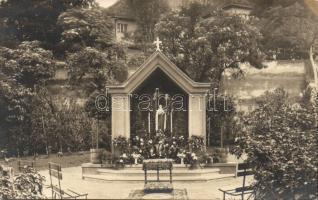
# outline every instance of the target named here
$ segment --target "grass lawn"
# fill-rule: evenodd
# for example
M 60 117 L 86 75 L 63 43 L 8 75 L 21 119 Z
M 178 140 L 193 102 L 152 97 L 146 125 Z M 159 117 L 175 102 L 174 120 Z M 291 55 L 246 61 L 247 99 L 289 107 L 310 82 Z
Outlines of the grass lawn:
M 56 163 L 61 164 L 62 168 L 79 166 L 83 163 L 86 163 L 90 161 L 90 153 L 87 151 L 83 152 L 79 152 L 66 155 L 64 153 L 63 157 L 57 157 L 57 154 L 51 154 L 50 157 L 49 157 L 45 155 L 40 155 L 34 160 L 34 156 L 20 157 L 21 162 L 22 161 L 24 160 L 29 161 L 34 161 L 35 163 L 35 168 L 38 170 L 43 170 L 48 169 L 48 162 L 52 162 Z M 8 163 L 7 164 L 4 160 L 0 160 L 0 165 L 4 165 L 9 166 L 14 168 L 14 171 L 18 171 L 18 158 L 17 158 Z

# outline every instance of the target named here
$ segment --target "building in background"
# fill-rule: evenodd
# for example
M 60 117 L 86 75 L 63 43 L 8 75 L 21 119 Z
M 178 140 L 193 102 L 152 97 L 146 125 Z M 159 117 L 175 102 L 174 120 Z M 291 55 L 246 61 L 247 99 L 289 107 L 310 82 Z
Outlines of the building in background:
M 226 13 L 231 14 L 245 15 L 246 16 L 250 15 L 251 12 L 253 8 L 253 4 L 250 1 L 246 0 L 227 0 L 220 4 L 220 8 L 224 10 Z
M 130 8 L 130 0 L 118 0 L 116 3 L 106 9 L 109 14 L 113 20 L 114 26 L 114 33 L 116 41 L 121 42 L 127 36 L 133 35 L 137 28 L 137 24 L 135 14 L 132 8 Z M 210 6 L 212 10 L 212 8 L 216 8 L 223 9 L 226 13 L 233 14 L 237 14 L 247 16 L 251 13 L 253 6 L 248 0 L 225 0 L 227 1 L 221 0 L 161 0 L 168 5 L 171 10 L 177 10 L 184 6 L 188 6 L 191 2 L 198 2 L 205 5 Z M 209 18 L 209 15 L 205 16 Z

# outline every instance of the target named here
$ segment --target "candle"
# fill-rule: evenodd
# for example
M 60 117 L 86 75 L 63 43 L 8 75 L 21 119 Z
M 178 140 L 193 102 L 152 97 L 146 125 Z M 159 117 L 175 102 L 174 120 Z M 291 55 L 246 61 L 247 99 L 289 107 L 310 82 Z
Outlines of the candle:
M 150 135 L 150 112 L 148 112 L 148 132 Z
M 170 131 L 172 136 L 173 130 L 173 124 L 172 126 L 173 122 L 173 110 L 171 110 L 170 115 Z

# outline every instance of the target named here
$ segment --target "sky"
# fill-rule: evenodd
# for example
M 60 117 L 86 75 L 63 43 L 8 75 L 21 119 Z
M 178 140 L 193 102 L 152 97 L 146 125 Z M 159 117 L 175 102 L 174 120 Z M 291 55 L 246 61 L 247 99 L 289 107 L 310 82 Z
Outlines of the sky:
M 117 0 L 96 0 L 97 4 L 98 2 L 100 6 L 106 8 L 114 4 Z

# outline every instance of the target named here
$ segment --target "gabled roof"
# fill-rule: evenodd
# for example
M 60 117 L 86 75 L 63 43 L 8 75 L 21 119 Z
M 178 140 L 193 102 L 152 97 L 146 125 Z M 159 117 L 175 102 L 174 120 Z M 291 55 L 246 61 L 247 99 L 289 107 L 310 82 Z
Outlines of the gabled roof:
M 221 8 L 225 10 L 231 8 L 238 8 L 251 9 L 253 8 L 253 4 L 250 1 L 246 0 L 226 0 L 221 6 Z
M 110 16 L 114 17 L 115 18 L 126 19 L 131 20 L 135 20 L 135 15 L 133 10 L 130 6 L 129 2 L 128 1 L 130 0 L 118 0 L 117 2 L 108 8 L 106 9 Z
M 154 52 L 136 72 L 132 75 L 122 84 L 118 86 L 110 86 L 108 91 L 112 94 L 130 94 L 134 92 L 156 69 L 160 69 L 174 82 L 182 89 L 189 94 L 205 94 L 210 88 L 210 83 L 200 83 L 194 81 L 189 77 L 180 69 L 167 58 L 164 54 L 159 51 Z

